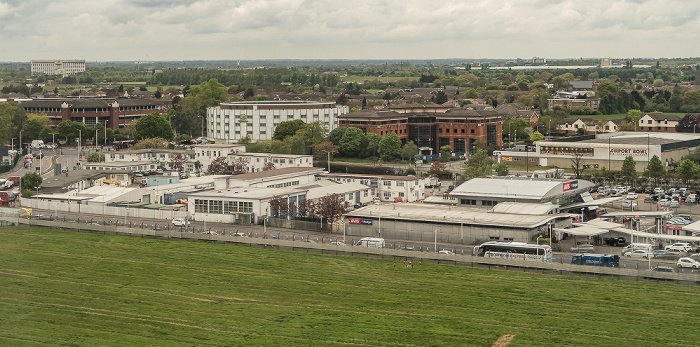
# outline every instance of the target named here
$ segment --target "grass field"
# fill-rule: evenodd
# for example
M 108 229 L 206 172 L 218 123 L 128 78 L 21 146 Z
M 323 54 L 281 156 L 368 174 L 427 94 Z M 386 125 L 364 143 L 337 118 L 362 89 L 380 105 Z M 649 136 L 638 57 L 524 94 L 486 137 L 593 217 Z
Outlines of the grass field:
M 509 346 L 668 346 L 698 346 L 697 328 L 700 322 L 700 290 L 694 286 L 627 282 L 416 264 L 413 269 L 389 261 L 311 254 L 199 242 L 158 240 L 29 228 L 0 228 L 0 345 L 121 345 L 125 346 L 222 345 L 272 345 L 276 346 L 339 345 L 411 346 L 489 346 L 503 334 L 516 334 Z

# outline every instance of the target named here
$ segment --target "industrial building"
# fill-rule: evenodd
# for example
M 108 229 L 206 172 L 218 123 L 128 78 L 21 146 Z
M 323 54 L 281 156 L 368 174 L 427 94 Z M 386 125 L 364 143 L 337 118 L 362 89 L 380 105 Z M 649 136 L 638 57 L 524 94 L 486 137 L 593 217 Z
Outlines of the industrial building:
M 469 207 L 448 207 L 435 204 L 394 204 L 372 205 L 345 214 L 346 234 L 350 236 L 363 237 L 379 237 L 419 242 L 434 242 L 468 244 L 477 244 L 487 241 L 500 241 L 533 242 L 538 235 L 549 235 L 550 228 L 568 228 L 571 224 L 571 215 L 557 212 L 557 204 L 501 203 L 489 210 Z
M 573 158 L 577 157 L 581 158 L 581 165 L 589 165 L 593 168 L 600 168 L 605 167 L 610 170 L 620 170 L 624 159 L 628 156 L 632 156 L 636 163 L 636 168 L 638 172 L 644 171 L 650 159 L 655 155 L 661 159 L 662 163 L 668 164 L 680 160 L 687 155 L 700 144 L 700 134 L 682 133 L 647 132 L 619 132 L 545 140 L 536 142 L 535 151 L 525 151 L 503 150 L 493 152 L 499 162 L 503 161 L 507 163 L 520 164 L 529 160 L 529 165 L 535 165 L 564 168 L 571 167 Z

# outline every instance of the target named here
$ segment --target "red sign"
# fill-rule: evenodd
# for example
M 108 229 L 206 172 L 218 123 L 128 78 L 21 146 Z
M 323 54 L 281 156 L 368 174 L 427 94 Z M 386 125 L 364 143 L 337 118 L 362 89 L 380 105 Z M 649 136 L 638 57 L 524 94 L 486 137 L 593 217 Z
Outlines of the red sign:
M 682 230 L 683 228 L 682 226 L 668 225 L 667 224 L 666 229 L 675 230 Z
M 352 224 L 362 224 L 362 219 L 360 218 L 349 218 L 349 223 Z

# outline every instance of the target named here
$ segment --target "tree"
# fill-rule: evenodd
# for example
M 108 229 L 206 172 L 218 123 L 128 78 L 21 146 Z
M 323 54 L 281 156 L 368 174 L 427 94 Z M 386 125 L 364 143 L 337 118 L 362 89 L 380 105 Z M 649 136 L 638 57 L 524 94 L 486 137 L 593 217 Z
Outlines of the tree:
M 477 93 L 476 89 L 471 89 L 465 92 L 463 97 L 466 99 L 477 99 L 479 96 L 478 91 Z
M 296 120 L 284 121 L 279 123 L 275 129 L 273 139 L 281 141 L 288 137 L 292 136 L 296 134 L 298 130 L 303 129 L 306 123 L 300 119 L 294 119 Z
M 383 137 L 379 144 L 378 151 L 380 156 L 383 160 L 388 161 L 395 159 L 399 155 L 401 148 L 401 140 L 394 132 L 390 132 Z
M 345 132 L 348 128 L 344 127 L 337 127 L 337 128 L 330 132 L 329 137 L 330 141 L 335 145 L 337 146 L 340 144 L 340 140 Z
M 242 157 L 238 157 L 229 167 L 230 171 L 234 174 L 241 174 L 249 172 L 247 166 L 250 161 L 246 158 Z
M 431 177 L 443 178 L 445 174 L 446 170 L 446 164 L 442 162 L 437 161 L 433 161 L 431 165 L 430 169 L 427 174 Z
M 621 175 L 627 179 L 627 182 L 629 186 L 631 179 L 638 177 L 637 176 L 636 165 L 633 157 L 632 156 L 628 156 L 624 159 L 621 170 Z
M 463 176 L 464 180 L 468 180 L 473 178 L 484 177 L 491 175 L 492 171 L 493 161 L 488 155 L 487 151 L 483 149 L 479 149 L 474 155 L 472 155 L 469 159 L 464 167 Z
M 206 171 L 210 174 L 223 174 L 229 171 L 229 165 L 227 160 L 226 157 L 221 156 L 216 158 L 210 163 Z
M 157 137 L 152 138 L 146 138 L 141 140 L 132 147 L 132 149 L 147 149 L 152 148 L 161 149 L 165 149 L 169 147 L 169 142 L 163 138 Z
M 349 100 L 345 93 L 341 93 L 335 100 L 337 104 L 342 105 L 347 105 L 347 104 Z
M 170 169 L 173 170 L 180 170 L 183 166 L 185 164 L 186 160 L 185 156 L 179 153 L 177 153 L 171 156 L 171 160 L 168 164 Z
M 23 197 L 30 197 L 34 192 L 36 190 L 40 187 L 43 181 L 42 177 L 39 174 L 31 172 L 26 174 L 20 178 L 20 186 L 23 188 L 21 193 Z
M 339 148 L 329 141 L 325 141 L 319 144 L 314 147 L 314 151 L 319 159 L 327 161 L 330 155 L 331 160 L 333 156 L 339 152 Z
M 288 216 L 286 215 L 289 210 L 288 198 L 277 195 L 272 197 L 269 201 L 270 211 L 269 211 L 271 216 L 277 218 Z
M 658 185 L 658 179 L 664 177 L 666 173 L 665 168 L 660 159 L 656 154 L 650 160 L 648 164 L 647 170 L 649 177 L 654 178 L 654 186 Z
M 401 151 L 401 157 L 402 159 L 412 161 L 414 158 L 419 152 L 418 148 L 413 141 L 410 141 L 404 145 Z
M 147 138 L 152 138 L 159 137 L 168 140 L 172 140 L 174 136 L 173 130 L 170 124 L 163 114 L 155 112 L 150 114 L 149 114 L 142 117 L 138 120 L 135 126 L 135 131 L 134 138 L 138 141 Z
M 450 158 L 451 156 L 452 151 L 452 147 L 448 145 L 444 145 L 446 146 L 442 146 L 439 148 L 441 156 L 443 159 Z
M 620 88 L 618 84 L 613 82 L 605 81 L 607 82 L 601 82 L 596 89 L 595 93 L 596 97 L 597 98 L 602 99 L 609 95 L 616 96 L 620 93 Z
M 687 186 L 688 181 L 695 178 L 700 172 L 697 166 L 693 161 L 693 160 L 689 158 L 684 158 L 681 162 L 675 170 L 675 171 L 684 182 Z
M 273 162 L 271 161 L 266 161 L 263 166 L 262 171 L 266 171 L 275 170 L 276 168 Z
M 636 109 L 630 109 L 627 113 L 626 120 L 627 120 L 635 125 L 635 130 L 638 123 L 639 125 L 639 119 L 645 114 L 641 111 Z
M 366 133 L 363 143 L 363 157 L 377 157 L 378 153 L 379 146 L 383 138 L 379 134 L 373 133 Z
M 223 84 L 219 83 L 217 79 L 210 79 L 209 81 L 193 86 L 189 90 L 189 95 L 197 98 L 203 101 L 203 102 L 207 107 L 211 107 L 218 106 L 222 102 L 227 101 L 228 97 L 227 91 L 228 89 Z
M 434 102 L 437 104 L 443 104 L 448 101 L 448 97 L 444 91 L 443 90 L 439 90 L 435 95 L 434 98 Z
M 0 144 L 5 144 L 10 143 L 13 137 L 19 138 L 19 132 L 23 127 L 27 120 L 27 116 L 23 107 L 16 103 L 0 102 L 0 124 L 4 125 L 0 127 Z
M 350 127 L 352 128 L 347 128 L 342 137 L 339 144 L 339 148 L 342 154 L 348 157 L 353 157 L 357 156 L 360 152 L 362 148 L 362 144 L 364 137 L 364 132 L 360 128 Z
M 204 135 L 201 130 L 202 121 L 206 116 L 206 104 L 199 98 L 188 96 L 179 101 L 175 107 L 174 113 L 171 119 L 173 127 L 178 133 L 184 133 L 189 134 L 192 136 L 202 136 Z
M 325 141 L 328 135 L 328 131 L 324 124 L 318 121 L 310 123 L 306 123 L 304 127 L 298 131 L 294 137 L 299 137 L 303 143 L 304 151 L 303 153 L 294 153 L 297 154 L 306 154 L 310 153 L 314 146 L 320 143 Z
M 100 162 L 104 162 L 105 160 L 105 155 L 104 153 L 92 152 L 93 153 L 89 153 L 86 157 L 87 162 L 91 163 Z
M 325 196 L 324 196 L 319 199 L 318 210 L 320 217 L 327 221 L 328 225 L 332 225 L 340 219 L 346 211 L 348 204 L 344 198 L 344 194 L 330 194 Z
M 676 126 L 676 132 L 684 132 L 695 133 L 700 132 L 700 113 L 694 113 L 692 114 L 687 114 L 680 120 Z
M 509 168 L 507 164 L 503 161 L 499 162 L 501 163 L 496 164 L 493 168 L 496 172 L 498 176 L 507 176 L 509 172 Z
M 585 167 L 584 152 L 579 150 L 575 150 L 572 158 L 570 159 L 571 163 L 571 167 L 574 171 L 576 178 L 579 179 L 585 169 Z
M 544 136 L 538 131 L 534 131 L 530 136 L 530 142 L 534 144 L 536 141 L 540 141 L 544 139 Z

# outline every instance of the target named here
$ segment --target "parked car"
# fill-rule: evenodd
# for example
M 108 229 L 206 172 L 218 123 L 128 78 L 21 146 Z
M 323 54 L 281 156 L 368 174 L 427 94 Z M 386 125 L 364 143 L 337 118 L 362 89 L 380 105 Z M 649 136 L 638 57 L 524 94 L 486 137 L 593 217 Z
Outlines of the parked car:
M 248 237 L 248 234 L 241 232 L 235 232 L 237 233 L 233 233 L 232 236 L 239 237 Z
M 644 250 L 638 249 L 626 253 L 625 256 L 633 258 L 642 258 L 647 259 L 650 257 L 650 253 Z
M 638 194 L 634 192 L 631 192 L 627 194 L 627 199 L 630 200 L 634 200 L 638 199 Z
M 654 268 L 650 271 L 661 272 L 668 272 L 675 273 L 675 269 L 671 267 L 665 266 L 658 266 Z
M 677 267 L 680 268 L 689 268 L 696 269 L 700 268 L 700 262 L 688 257 L 683 257 L 685 258 L 680 258 L 677 262 Z
M 186 227 L 190 225 L 190 221 L 186 221 L 182 218 L 174 218 L 172 221 L 172 225 L 175 227 Z
M 693 248 L 687 243 L 682 242 L 678 242 L 671 245 L 665 247 L 665 250 L 670 250 L 684 252 L 689 252 Z
M 595 248 L 593 245 L 589 244 L 580 244 L 578 245 L 570 248 L 570 251 L 576 253 L 593 253 L 595 252 Z
M 450 255 L 454 255 L 455 253 L 450 250 L 443 249 L 438 252 L 440 254 Z
M 659 205 L 663 207 L 669 207 L 670 205 L 670 200 L 665 198 L 658 200 Z
M 678 207 L 680 206 L 680 202 L 677 200 L 673 200 L 671 201 L 669 206 L 673 208 L 674 207 Z
M 664 250 L 654 250 L 652 253 L 652 258 L 656 259 L 677 260 L 685 256 L 685 253 L 681 252 Z
M 629 208 L 636 209 L 638 205 L 637 203 L 630 200 L 623 200 L 621 204 L 622 208 Z

